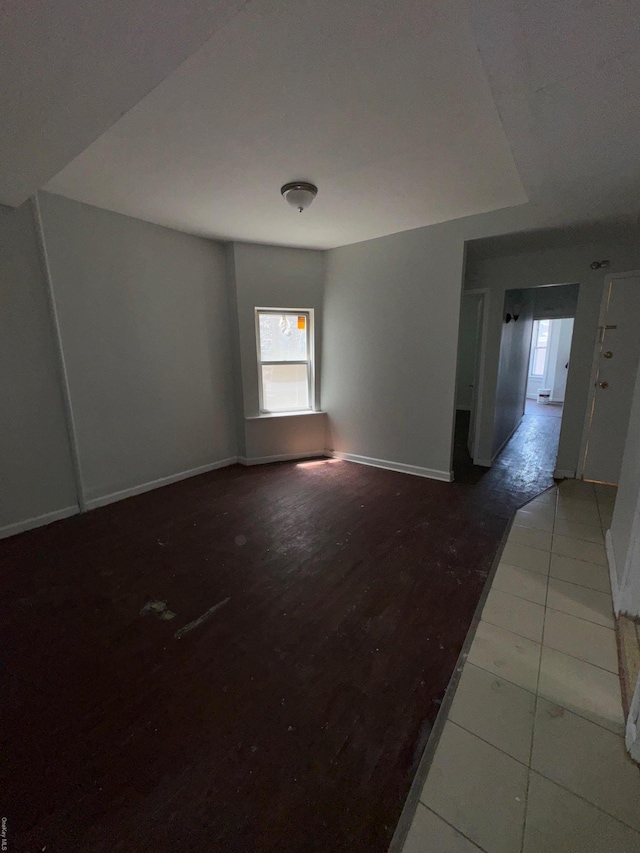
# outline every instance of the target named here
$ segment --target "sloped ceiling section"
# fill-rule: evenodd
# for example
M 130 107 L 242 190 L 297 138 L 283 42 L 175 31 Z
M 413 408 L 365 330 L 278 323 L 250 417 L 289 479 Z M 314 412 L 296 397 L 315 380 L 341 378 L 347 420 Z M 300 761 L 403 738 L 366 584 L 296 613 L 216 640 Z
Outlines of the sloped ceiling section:
M 586 221 L 613 215 L 636 215 L 640 207 L 640 158 L 637 151 L 640 134 L 640 3 L 636 0 L 617 0 L 611 3 L 589 0 L 468 0 L 478 48 L 489 79 L 491 90 L 525 188 L 531 200 L 546 205 L 550 215 L 560 212 L 568 222 L 580 216 Z
M 49 183 L 47 190 L 142 219 L 212 237 L 325 248 L 522 203 L 527 201 L 478 52 L 465 0 L 253 0 L 193 56 Z M 295 215 L 278 194 L 282 183 L 297 179 L 311 180 L 320 187 L 316 201 L 303 216 Z
M 87 2 L 83 0 L 4 0 L 0 13 L 1 46 L 0 55 L 0 203 L 16 207 L 50 179 L 166 77 L 242 7 L 246 0 L 110 0 L 106 2 Z

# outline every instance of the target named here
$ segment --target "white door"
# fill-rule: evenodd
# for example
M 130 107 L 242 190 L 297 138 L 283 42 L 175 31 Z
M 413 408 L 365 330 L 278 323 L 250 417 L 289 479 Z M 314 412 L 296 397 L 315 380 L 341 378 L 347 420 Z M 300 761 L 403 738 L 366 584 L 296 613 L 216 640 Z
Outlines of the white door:
M 582 475 L 583 479 L 618 484 L 640 352 L 640 272 L 608 277 L 605 284 L 593 365 L 591 394 L 587 410 L 583 451 Z

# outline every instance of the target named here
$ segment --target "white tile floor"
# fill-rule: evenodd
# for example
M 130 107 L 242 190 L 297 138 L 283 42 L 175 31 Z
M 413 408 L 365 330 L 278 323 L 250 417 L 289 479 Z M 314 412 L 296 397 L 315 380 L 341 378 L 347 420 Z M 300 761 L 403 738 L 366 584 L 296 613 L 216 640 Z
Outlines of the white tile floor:
M 614 497 L 612 489 L 573 481 L 567 481 L 536 499 L 517 514 L 491 587 L 424 785 L 402 853 L 640 853 L 640 770 L 625 753 L 615 634 L 603 533 L 609 525 Z

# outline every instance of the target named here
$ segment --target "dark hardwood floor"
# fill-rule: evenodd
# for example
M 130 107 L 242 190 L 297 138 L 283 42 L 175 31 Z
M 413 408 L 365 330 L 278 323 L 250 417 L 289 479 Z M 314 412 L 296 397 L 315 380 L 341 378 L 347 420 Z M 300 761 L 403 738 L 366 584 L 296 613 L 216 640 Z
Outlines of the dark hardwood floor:
M 492 471 L 477 472 L 456 443 L 457 483 L 447 484 L 335 460 L 225 468 L 0 542 L 4 609 L 1 713 L 3 814 L 8 817 L 9 850 L 73 853 L 268 852 L 279 853 L 383 853 L 387 848 L 495 554 L 513 509 L 550 484 L 552 434 L 527 419 Z M 166 610 L 144 611 L 150 601 L 166 602 Z M 191 625 L 218 603 L 205 621 Z
M 458 410 L 456 420 L 453 467 L 456 482 L 475 485 L 470 501 L 475 505 L 489 504 L 492 512 L 510 517 L 514 510 L 548 487 L 552 486 L 560 432 L 561 419 L 534 414 L 525 414 L 518 429 L 490 469 L 474 466 L 467 450 L 467 438 L 469 426 L 469 412 Z

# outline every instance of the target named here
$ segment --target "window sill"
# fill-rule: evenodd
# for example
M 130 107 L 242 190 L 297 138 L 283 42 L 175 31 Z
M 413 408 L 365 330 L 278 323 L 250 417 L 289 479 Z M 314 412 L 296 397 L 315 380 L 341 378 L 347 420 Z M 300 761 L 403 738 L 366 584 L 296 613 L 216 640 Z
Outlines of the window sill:
M 285 417 L 294 417 L 318 415 L 325 415 L 327 412 L 315 410 L 305 410 L 303 411 L 282 412 L 266 413 L 260 413 L 259 415 L 249 416 L 245 416 L 246 421 L 269 419 Z

